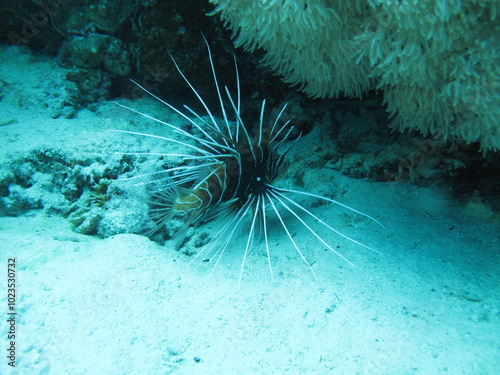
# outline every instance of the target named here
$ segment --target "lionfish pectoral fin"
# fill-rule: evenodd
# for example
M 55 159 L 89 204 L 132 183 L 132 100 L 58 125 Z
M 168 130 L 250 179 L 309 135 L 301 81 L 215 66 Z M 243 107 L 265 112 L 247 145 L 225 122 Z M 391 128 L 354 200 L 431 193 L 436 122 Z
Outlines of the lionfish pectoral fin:
M 179 250 L 184 243 L 190 226 L 204 216 L 205 210 L 199 207 L 199 198 L 193 192 L 191 188 L 187 188 L 183 186 L 185 179 L 180 182 L 173 178 L 166 171 L 163 173 L 158 173 L 155 178 L 151 178 L 146 184 L 147 189 L 149 209 L 149 216 L 155 224 L 154 228 L 149 232 L 149 236 L 155 233 L 165 226 L 168 226 L 170 221 L 177 221 L 176 225 L 180 225 L 171 238 L 174 249 Z
M 141 184 L 146 187 L 147 201 L 149 207 L 148 212 L 149 217 L 154 223 L 154 227 L 143 234 L 149 237 L 165 226 L 168 222 L 174 218 L 177 213 L 175 209 L 175 203 L 180 194 L 178 185 L 166 171 L 156 173 L 147 175 L 145 180 Z

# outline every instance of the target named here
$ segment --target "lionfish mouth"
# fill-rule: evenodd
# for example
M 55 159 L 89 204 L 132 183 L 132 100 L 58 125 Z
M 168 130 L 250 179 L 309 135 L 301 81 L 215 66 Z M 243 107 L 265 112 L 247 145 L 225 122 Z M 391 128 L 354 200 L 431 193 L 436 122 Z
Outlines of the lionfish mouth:
M 299 195 L 319 199 L 368 218 L 383 227 L 376 219 L 342 203 L 313 193 L 281 188 L 273 185 L 287 153 L 300 137 L 290 140 L 294 128 L 290 120 L 278 125 L 287 105 L 283 106 L 270 129 L 265 130 L 263 125 L 266 101 L 262 101 L 257 136 L 249 134 L 241 116 L 240 86 L 237 63 L 234 58 L 237 87 L 237 99 L 232 97 L 227 87 L 224 87 L 225 97 L 218 82 L 209 44 L 204 37 L 221 112 L 222 120 L 216 117 L 203 99 L 183 73 L 174 58 L 170 55 L 177 70 L 204 108 L 207 120 L 187 106 L 184 112 L 158 97 L 136 82 L 137 86 L 188 121 L 198 131 L 198 135 L 191 134 L 178 126 L 164 121 L 119 103 L 116 104 L 140 115 L 169 127 L 174 134 L 181 135 L 180 139 L 123 130 L 109 130 L 124 133 L 155 138 L 185 146 L 193 152 L 186 154 L 161 154 L 170 157 L 181 157 L 187 164 L 145 175 L 137 176 L 128 179 L 140 178 L 148 193 L 149 215 L 156 225 L 146 235 L 153 235 L 175 217 L 182 216 L 184 224 L 174 237 L 178 247 L 183 243 L 188 228 L 194 223 L 215 220 L 221 223 L 209 241 L 193 259 L 206 258 L 210 253 L 215 262 L 214 269 L 246 219 L 251 220 L 239 274 L 241 280 L 247 259 L 257 233 L 263 234 L 270 274 L 273 279 L 269 239 L 269 212 L 274 213 L 292 245 L 315 277 L 317 275 L 290 231 L 288 218 L 293 217 L 325 247 L 351 265 L 350 261 L 336 250 L 307 223 L 305 219 L 312 219 L 332 232 L 362 247 L 379 252 L 342 233 L 290 197 Z

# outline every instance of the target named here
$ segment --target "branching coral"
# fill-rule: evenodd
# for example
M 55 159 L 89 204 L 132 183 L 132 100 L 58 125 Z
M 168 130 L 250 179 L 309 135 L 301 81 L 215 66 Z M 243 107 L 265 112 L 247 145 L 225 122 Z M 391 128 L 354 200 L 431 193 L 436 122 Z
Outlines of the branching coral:
M 500 51 L 498 37 L 500 33 L 499 0 L 402 0 L 354 0 L 349 2 L 337 0 L 213 0 L 223 19 L 234 28 L 237 44 L 252 50 L 260 46 L 267 52 L 264 62 L 274 68 L 287 82 L 300 85 L 301 89 L 313 97 L 335 97 L 341 94 L 358 97 L 366 90 L 378 88 L 383 90 L 388 110 L 394 116 L 393 127 L 399 130 L 416 129 L 425 134 L 451 139 L 462 139 L 468 142 L 480 141 L 482 150 L 500 150 Z

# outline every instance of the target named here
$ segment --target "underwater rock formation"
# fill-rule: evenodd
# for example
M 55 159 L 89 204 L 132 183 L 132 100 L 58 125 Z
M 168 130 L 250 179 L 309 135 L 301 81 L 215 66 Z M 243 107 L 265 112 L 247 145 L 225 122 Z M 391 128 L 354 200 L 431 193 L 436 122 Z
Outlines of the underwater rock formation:
M 131 0 L 71 0 L 58 8 L 58 11 L 53 13 L 52 20 L 54 28 L 64 35 L 82 35 L 91 32 L 99 32 L 105 34 L 112 34 L 130 17 L 135 1 Z
M 52 16 L 53 27 L 61 34 L 67 38 L 61 47 L 58 56 L 59 62 L 64 66 L 75 66 L 81 68 L 95 69 L 103 66 L 107 72 L 115 75 L 124 76 L 128 74 L 132 68 L 133 56 L 125 43 L 113 36 L 113 35 L 131 15 L 134 5 L 133 0 L 116 0 L 112 1 L 104 0 L 95 1 L 91 0 L 75 0 L 58 9 Z

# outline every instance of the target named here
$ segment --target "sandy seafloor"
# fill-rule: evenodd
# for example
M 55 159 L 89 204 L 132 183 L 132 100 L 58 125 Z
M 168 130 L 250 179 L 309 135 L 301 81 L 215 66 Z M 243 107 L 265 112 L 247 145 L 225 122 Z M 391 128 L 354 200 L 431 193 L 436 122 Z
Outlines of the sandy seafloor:
M 17 217 L 0 217 L 1 342 L 0 374 L 498 374 L 500 364 L 499 225 L 467 214 L 464 203 L 451 199 L 447 192 L 394 182 L 376 183 L 347 178 L 334 171 L 325 178 L 320 172 L 310 177 L 304 189 L 317 194 L 333 189 L 332 184 L 341 184 L 345 191 L 339 200 L 379 219 L 387 229 L 331 205 L 310 206 L 306 198 L 299 201 L 344 233 L 379 251 L 381 255 L 340 238 L 320 225 L 314 226 L 322 237 L 356 266 L 351 266 L 316 241 L 297 221 L 287 219 L 295 240 L 307 256 L 317 277 L 312 275 L 275 219 L 269 223 L 274 279 L 270 275 L 262 242 L 246 261 L 242 282 L 238 282 L 245 240 L 245 231 L 228 249 L 213 273 L 213 263 L 192 262 L 192 258 L 137 234 L 118 234 L 106 239 L 75 233 L 69 221 L 62 217 L 34 209 Z M 103 104 L 95 113 L 82 108 L 73 119 L 52 118 L 43 105 L 47 98 L 38 85 L 29 83 L 33 74 L 41 74 L 51 63 L 11 54 L 4 62 L 1 79 L 9 78 L 0 107 L 1 118 L 7 124 L 0 127 L 2 169 L 37 147 L 61 149 L 79 156 L 110 152 L 118 138 L 105 130 L 135 126 L 159 128 L 120 110 L 112 103 Z M 16 368 L 7 366 L 7 311 L 6 278 L 7 258 L 15 258 L 17 267 Z M 305 138 L 298 143 L 299 150 L 314 138 Z M 284 186 L 295 187 L 285 179 Z

